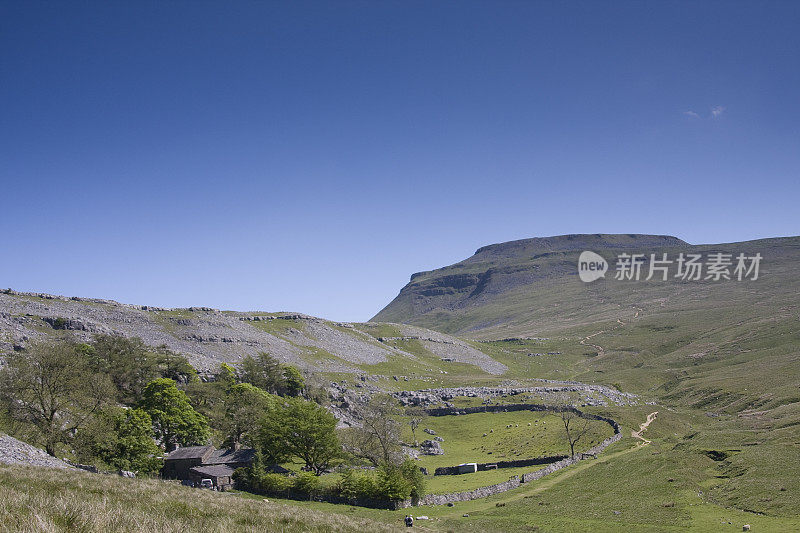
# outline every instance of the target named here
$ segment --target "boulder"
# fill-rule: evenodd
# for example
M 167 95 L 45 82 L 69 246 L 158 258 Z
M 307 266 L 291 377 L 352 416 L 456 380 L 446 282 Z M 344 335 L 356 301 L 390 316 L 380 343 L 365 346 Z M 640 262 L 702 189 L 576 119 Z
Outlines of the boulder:
M 444 453 L 439 442 L 430 440 L 424 440 L 420 445 L 420 449 L 422 454 L 427 455 L 443 455 Z

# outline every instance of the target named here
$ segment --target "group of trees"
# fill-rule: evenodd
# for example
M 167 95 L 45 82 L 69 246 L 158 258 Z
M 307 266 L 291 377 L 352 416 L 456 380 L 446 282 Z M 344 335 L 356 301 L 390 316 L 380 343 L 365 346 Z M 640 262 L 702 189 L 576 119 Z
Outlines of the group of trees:
M 302 395 L 306 388 L 305 379 L 300 371 L 294 366 L 281 364 L 269 354 L 262 352 L 255 358 L 249 355 L 243 358 L 239 366 L 238 378 L 241 382 L 250 384 L 275 395 L 296 397 Z
M 257 448 L 258 461 L 238 476 L 254 489 L 270 492 L 288 489 L 308 495 L 319 489 L 318 475 L 344 463 L 374 467 L 370 472 L 345 469 L 341 483 L 333 488 L 346 495 L 400 499 L 423 494 L 423 477 L 413 461 L 404 460 L 400 442 L 401 412 L 395 399 L 388 396 L 375 396 L 363 410 L 363 427 L 342 432 L 337 430 L 337 420 L 319 401 L 321 395 L 294 366 L 283 365 L 267 354 L 246 358 L 235 368 L 224 363 L 212 380 L 201 381 L 187 360 L 165 348 L 151 349 L 140 340 L 113 335 L 97 335 L 89 344 L 70 340 L 32 343 L 28 349 L 7 355 L 0 373 L 0 419 L 13 434 L 43 446 L 50 455 L 64 454 L 110 468 L 155 475 L 161 468 L 163 454 L 178 447 L 214 442 L 230 446 L 241 444 Z M 301 461 L 304 473 L 289 480 L 279 480 L 267 471 L 272 464 Z M 410 417 L 413 431 L 419 425 L 420 413 Z
M 162 451 L 157 441 L 168 451 L 176 446 L 207 441 L 209 433 L 208 421 L 193 409 L 184 393 L 176 384 L 196 380 L 196 373 L 186 359 L 163 348 L 152 349 L 139 340 L 113 335 L 97 335 L 90 344 L 69 340 L 34 343 L 26 350 L 7 355 L 0 376 L 0 411 L 11 432 L 40 445 L 51 455 L 68 452 L 79 460 L 99 462 L 110 467 L 150 474 L 160 470 Z
M 200 381 L 195 370 L 184 357 L 173 353 L 164 347 L 153 349 L 137 338 L 127 338 L 117 335 L 96 335 L 89 344 L 67 339 L 33 344 L 26 350 L 9 354 L 0 373 L 0 418 L 11 432 L 29 441 L 42 445 L 50 455 L 65 453 L 81 461 L 99 462 L 112 468 L 155 474 L 161 467 L 161 456 L 177 447 L 207 443 L 212 440 L 224 445 L 247 444 L 256 446 L 274 463 L 299 456 L 310 471 L 320 473 L 341 458 L 341 447 L 335 433 L 336 419 L 322 407 L 301 397 L 308 390 L 304 377 L 296 367 L 283 365 L 267 354 L 245 358 L 238 369 L 224 363 L 213 380 Z
M 373 498 L 396 500 L 421 497 L 424 493 L 424 477 L 415 461 L 405 457 L 401 444 L 401 412 L 397 400 L 385 395 L 375 395 L 362 409 L 362 427 L 336 431 L 337 420 L 327 409 L 301 398 L 285 398 L 273 405 L 256 425 L 257 431 L 250 435 L 250 443 L 259 451 L 259 459 L 252 467 L 236 473 L 238 481 L 249 490 L 259 493 L 277 495 L 290 494 L 308 496 L 328 492 L 350 499 Z M 293 458 L 300 459 L 308 473 L 318 475 L 337 465 L 344 466 L 339 484 L 322 489 L 316 476 L 301 475 L 290 479 L 269 472 L 269 465 L 286 461 Z

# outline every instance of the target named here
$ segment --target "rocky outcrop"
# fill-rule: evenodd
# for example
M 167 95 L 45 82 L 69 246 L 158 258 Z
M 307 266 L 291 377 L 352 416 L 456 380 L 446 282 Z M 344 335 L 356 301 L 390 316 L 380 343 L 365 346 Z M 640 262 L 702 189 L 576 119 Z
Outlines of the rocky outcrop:
M 444 452 L 439 442 L 434 440 L 425 440 L 420 443 L 420 453 L 424 455 L 444 455 Z
M 24 442 L 18 440 L 5 434 L 0 434 L 0 464 L 37 466 L 55 468 L 68 469 L 73 467 L 60 460 L 49 455 L 42 450 Z
M 465 387 L 426 389 L 415 391 L 400 391 L 392 394 L 403 404 L 426 407 L 445 405 L 451 400 L 457 397 L 479 398 L 487 401 L 496 398 L 533 393 L 545 398 L 565 392 L 579 393 L 583 406 L 601 406 L 606 405 L 610 402 L 618 405 L 629 405 L 637 403 L 637 396 L 629 393 L 623 393 L 611 388 L 601 385 L 593 385 L 570 381 L 538 380 L 543 386 L 531 387 Z M 459 410 L 465 412 L 479 412 L 480 410 L 470 411 L 475 408 Z

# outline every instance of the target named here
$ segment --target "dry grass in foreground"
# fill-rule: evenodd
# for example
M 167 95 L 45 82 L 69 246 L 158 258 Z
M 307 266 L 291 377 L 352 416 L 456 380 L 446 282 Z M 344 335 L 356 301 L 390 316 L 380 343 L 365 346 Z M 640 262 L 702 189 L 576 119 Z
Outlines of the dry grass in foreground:
M 326 513 L 226 494 L 183 487 L 175 483 L 144 479 L 130 479 L 37 467 L 0 466 L 0 532 L 55 532 L 59 531 L 90 532 L 185 532 L 190 531 L 327 532 L 365 531 L 374 532 L 397 530 L 389 525 L 362 518 Z

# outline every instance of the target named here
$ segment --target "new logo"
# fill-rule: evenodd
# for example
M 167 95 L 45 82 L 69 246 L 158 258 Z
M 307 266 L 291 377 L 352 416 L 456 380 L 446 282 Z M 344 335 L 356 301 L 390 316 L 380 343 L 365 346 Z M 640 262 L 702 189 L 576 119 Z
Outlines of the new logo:
M 603 277 L 608 269 L 608 264 L 603 257 L 591 251 L 584 251 L 579 255 L 578 272 L 581 281 L 589 283 Z

